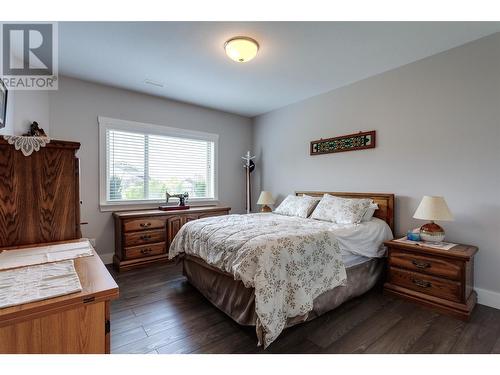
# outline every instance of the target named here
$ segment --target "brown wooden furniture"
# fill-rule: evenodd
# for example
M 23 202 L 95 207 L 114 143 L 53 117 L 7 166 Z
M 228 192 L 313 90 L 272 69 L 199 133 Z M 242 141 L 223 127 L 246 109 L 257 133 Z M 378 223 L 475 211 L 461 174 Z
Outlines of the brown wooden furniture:
M 0 138 L 0 247 L 66 240 L 80 238 L 79 162 L 75 155 L 80 146 L 80 143 L 53 140 L 43 148 L 27 157 L 2 138 Z
M 211 206 L 209 207 L 193 207 L 187 210 L 177 211 L 150 210 L 117 212 L 113 214 L 115 222 L 115 254 L 113 260 L 114 266 L 120 271 L 168 260 L 168 248 L 175 235 L 184 224 L 192 220 L 212 216 L 227 215 L 231 207 Z
M 0 138 L 0 251 L 14 251 L 18 248 L 39 246 L 49 243 L 80 239 L 79 162 L 75 155 L 80 143 L 53 140 L 43 148 L 27 157 Z M 75 266 L 83 289 L 81 292 L 17 306 L 0 309 L 0 353 L 110 353 L 109 326 L 109 301 L 118 297 L 118 287 L 98 256 L 75 259 Z
M 380 193 L 366 193 L 344 192 L 316 192 L 298 191 L 294 193 L 297 196 L 307 195 L 313 197 L 321 197 L 325 194 L 328 194 L 344 198 L 367 199 L 372 199 L 374 203 L 378 204 L 379 208 L 375 211 L 374 216 L 378 218 L 387 222 L 391 229 L 394 234 L 395 229 L 394 224 L 394 206 L 395 198 L 394 194 Z
M 31 303 L 0 309 L 0 353 L 53 354 L 101 354 L 110 352 L 110 300 L 118 297 L 118 287 L 99 257 L 95 256 L 79 258 L 75 260 L 75 268 L 79 276 L 82 287 L 81 292 Z M 15 249 L 5 249 L 5 251 L 15 251 Z
M 440 250 L 420 245 L 405 244 L 397 241 L 388 241 L 384 243 L 388 248 L 388 277 L 383 289 L 387 292 L 435 309 L 463 320 L 468 320 L 476 303 L 477 297 L 476 293 L 473 289 L 473 278 L 474 256 L 478 250 L 476 246 L 464 245 L 458 245 L 448 250 Z

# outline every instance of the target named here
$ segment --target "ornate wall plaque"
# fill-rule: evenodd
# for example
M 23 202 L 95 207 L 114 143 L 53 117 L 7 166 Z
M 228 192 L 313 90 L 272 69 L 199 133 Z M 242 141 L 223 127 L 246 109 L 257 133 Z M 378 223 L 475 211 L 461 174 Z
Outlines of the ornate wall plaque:
M 310 155 L 316 155 L 341 152 L 375 148 L 376 142 L 376 132 L 374 129 L 373 131 L 361 132 L 354 134 L 313 141 L 310 144 Z

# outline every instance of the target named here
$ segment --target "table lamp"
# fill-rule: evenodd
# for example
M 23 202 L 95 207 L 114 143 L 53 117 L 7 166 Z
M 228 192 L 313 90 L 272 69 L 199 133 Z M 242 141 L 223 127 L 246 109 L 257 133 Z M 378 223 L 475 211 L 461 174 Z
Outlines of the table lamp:
M 272 205 L 276 202 L 275 201 L 270 191 L 262 191 L 257 202 L 258 205 L 262 205 L 260 212 L 272 212 L 272 209 L 267 205 Z
M 444 198 L 439 196 L 424 196 L 417 209 L 413 217 L 417 219 L 430 220 L 430 223 L 424 224 L 420 229 L 420 236 L 423 241 L 440 242 L 444 240 L 445 234 L 444 229 L 433 221 L 435 220 L 444 221 L 452 221 L 454 218 L 448 207 Z

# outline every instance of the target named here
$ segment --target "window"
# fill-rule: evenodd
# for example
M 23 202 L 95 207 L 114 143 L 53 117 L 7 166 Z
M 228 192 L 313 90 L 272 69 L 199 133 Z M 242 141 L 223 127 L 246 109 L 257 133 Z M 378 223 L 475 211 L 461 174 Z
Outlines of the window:
M 100 143 L 101 206 L 141 204 L 164 202 L 166 192 L 173 194 L 188 192 L 190 201 L 216 200 L 216 156 L 218 136 L 213 134 L 183 130 L 167 127 L 99 117 Z

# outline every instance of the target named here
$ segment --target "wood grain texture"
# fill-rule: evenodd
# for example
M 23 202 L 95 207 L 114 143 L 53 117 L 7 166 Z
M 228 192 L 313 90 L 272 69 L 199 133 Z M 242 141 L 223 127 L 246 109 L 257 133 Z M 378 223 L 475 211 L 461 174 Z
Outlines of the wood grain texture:
M 152 243 L 165 242 L 165 230 L 161 229 L 157 229 L 153 230 L 142 231 L 131 233 L 125 233 L 124 236 L 125 236 L 124 240 L 126 248 L 134 246 L 143 245 L 147 245 Z
M 427 354 L 446 353 L 450 352 L 466 324 L 465 322 L 448 316 L 440 315 L 433 322 L 426 331 L 407 351 L 407 353 L 418 354 Z
M 165 242 L 156 243 L 151 245 L 145 245 L 133 247 L 129 247 L 125 248 L 125 258 L 128 259 L 140 258 L 145 256 L 149 256 L 162 254 L 166 253 L 166 246 Z
M 479 313 L 472 316 L 470 323 L 465 326 L 451 350 L 455 353 L 463 353 L 486 354 L 491 352 L 500 336 L 500 311 L 498 310 L 479 305 L 477 309 Z
M 134 219 L 128 220 L 123 222 L 123 230 L 126 234 L 126 232 L 141 231 L 147 229 L 159 229 L 163 228 L 165 224 L 164 220 L 152 217 L 154 218 L 138 219 Z
M 400 268 L 403 268 L 411 271 L 415 271 L 430 275 L 456 280 L 461 280 L 463 262 L 439 258 L 439 257 L 416 254 L 396 250 L 393 251 L 389 260 L 390 265 Z
M 140 218 L 143 219 L 146 217 L 166 216 L 170 215 L 189 214 L 203 214 L 207 212 L 222 212 L 231 210 L 231 207 L 225 206 L 217 206 L 205 206 L 191 207 L 187 210 L 180 211 L 164 211 L 156 209 L 142 210 L 120 211 L 114 212 L 113 216 L 117 218 L 124 219 Z
M 394 267 L 390 267 L 388 275 L 388 282 L 402 287 L 417 291 L 448 300 L 459 302 L 462 300 L 461 291 L 461 286 L 459 282 L 435 277 L 405 270 Z
M 477 300 L 477 296 L 473 289 L 474 282 L 473 277 L 473 259 L 479 248 L 468 245 L 457 245 L 448 250 L 433 249 L 422 244 L 407 244 L 392 240 L 384 243 L 388 249 L 388 264 L 387 281 L 385 285 L 386 292 L 396 295 L 426 306 L 435 308 L 440 311 L 465 320 L 469 319 Z
M 94 256 L 75 259 L 75 268 L 82 286 L 82 291 L 63 296 L 16 306 L 0 309 L 0 353 L 109 353 L 110 349 L 110 335 L 106 332 L 105 324 L 110 318 L 109 300 L 118 297 L 118 288 L 115 282 L 98 256 Z M 6 251 L 16 251 L 14 248 Z M 24 248 L 24 245 L 16 248 Z
M 173 239 L 182 226 L 187 222 L 205 217 L 226 215 L 230 212 L 230 207 L 218 206 L 207 206 L 205 207 L 195 207 L 182 211 L 145 210 L 118 212 L 113 213 L 115 224 L 115 253 L 113 259 L 114 266 L 120 271 L 143 267 L 156 263 L 168 261 L 168 250 Z
M 79 162 L 75 155 L 80 143 L 53 140 L 45 147 L 27 157 L 0 138 L 0 251 L 14 252 L 18 249 L 74 241 L 80 238 Z M 81 292 L 35 302 L 0 309 L 0 353 L 110 353 L 110 336 L 106 329 L 110 314 L 109 300 L 118 297 L 118 288 L 98 255 L 75 259 L 75 268 L 82 286 Z
M 411 346 L 425 333 L 432 322 L 439 314 L 421 308 L 402 304 L 398 310 L 401 319 L 375 341 L 364 350 L 364 353 L 379 354 L 401 354 L 406 353 Z
M 79 194 L 79 186 L 78 173 L 79 164 L 74 152 L 79 148 L 79 144 L 71 142 L 54 141 L 50 147 L 45 147 L 27 157 L 6 142 L 2 139 L 0 145 L 0 247 L 75 239 L 80 237 Z
M 336 309 L 309 322 L 286 329 L 266 351 L 258 347 L 254 327 L 241 327 L 212 305 L 183 278 L 181 266 L 172 263 L 152 265 L 147 271 L 139 269 L 123 273 L 113 273 L 121 290 L 120 298 L 112 302 L 111 314 L 112 324 L 112 353 L 255 353 L 259 354 L 284 353 L 421 353 L 493 352 L 500 350 L 500 311 L 480 305 L 473 311 L 471 321 L 467 323 L 400 299 L 383 294 L 381 288 L 376 288 L 364 295 L 347 302 Z M 147 337 L 141 332 L 142 327 Z
M 101 302 L 47 315 L 36 319 L 30 320 L 0 328 L 0 353 L 46 354 L 92 354 L 105 353 L 105 332 L 104 328 L 105 314 L 105 303 Z
M 184 223 L 183 220 L 183 216 L 179 215 L 175 215 L 173 216 L 167 217 L 166 221 L 167 231 L 167 247 L 170 248 L 170 244 L 171 244 L 175 236 L 178 232 Z
M 40 301 L 0 309 L 0 327 L 21 322 L 27 319 L 32 319 L 81 305 L 83 301 L 93 297 L 95 302 L 110 300 L 118 297 L 118 287 L 101 260 L 96 254 L 94 256 L 75 259 L 75 269 L 79 277 L 82 288 L 81 292 L 76 293 Z M 8 251 L 16 251 L 14 250 L 5 250 Z

